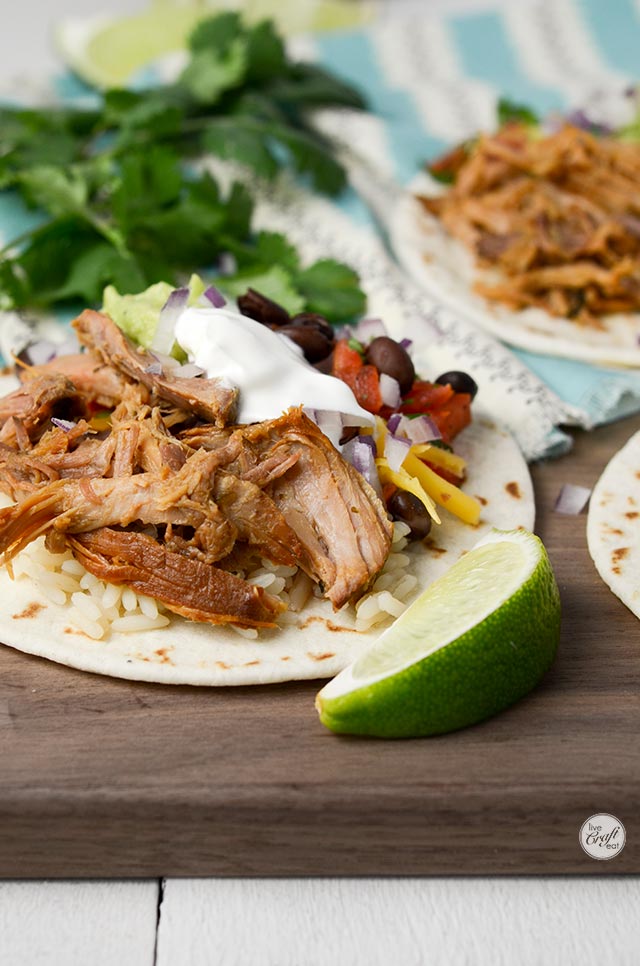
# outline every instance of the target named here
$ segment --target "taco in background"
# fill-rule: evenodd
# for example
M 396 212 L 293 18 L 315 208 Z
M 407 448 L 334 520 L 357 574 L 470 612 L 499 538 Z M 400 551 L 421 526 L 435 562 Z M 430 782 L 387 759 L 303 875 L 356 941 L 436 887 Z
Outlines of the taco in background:
M 594 488 L 590 500 L 587 524 L 587 537 L 589 551 L 596 568 L 603 580 L 636 616 L 640 617 L 640 432 L 637 432 L 611 459 Z

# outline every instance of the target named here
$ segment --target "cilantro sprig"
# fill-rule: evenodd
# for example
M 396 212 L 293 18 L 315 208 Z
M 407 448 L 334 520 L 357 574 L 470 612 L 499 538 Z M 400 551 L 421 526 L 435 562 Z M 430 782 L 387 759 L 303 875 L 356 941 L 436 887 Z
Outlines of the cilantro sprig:
M 287 166 L 321 192 L 336 193 L 345 185 L 345 174 L 328 140 L 312 125 L 312 110 L 322 107 L 364 107 L 361 94 L 317 66 L 292 62 L 270 20 L 248 27 L 236 13 L 228 12 L 201 22 L 190 37 L 190 59 L 176 82 L 144 91 L 108 90 L 97 108 L 60 107 L 43 109 L 0 107 L 0 190 L 14 190 L 41 215 L 41 222 L 0 251 L 0 308 L 48 307 L 74 299 L 97 303 L 106 284 L 112 284 L 121 292 L 137 292 L 158 281 L 178 282 L 185 272 L 214 265 L 223 253 L 233 254 L 238 270 L 224 281 L 230 294 L 244 284 L 260 289 L 292 309 L 318 311 L 337 321 L 359 313 L 365 305 L 355 272 L 329 259 L 303 269 L 296 251 L 283 236 L 252 231 L 253 200 L 248 186 L 238 181 L 225 193 L 211 174 L 196 174 L 188 161 L 210 153 L 243 164 L 260 177 L 271 179 Z

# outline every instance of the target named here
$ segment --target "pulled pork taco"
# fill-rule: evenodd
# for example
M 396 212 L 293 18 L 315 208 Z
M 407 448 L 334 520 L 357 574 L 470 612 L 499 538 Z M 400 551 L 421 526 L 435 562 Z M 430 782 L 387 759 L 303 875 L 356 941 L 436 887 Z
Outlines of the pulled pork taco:
M 604 581 L 635 615 L 640 617 L 640 432 L 637 432 L 611 459 L 598 481 L 591 495 L 587 523 L 587 537 L 589 551 L 598 572 Z
M 421 423 L 393 377 L 382 380 L 386 400 L 397 392 L 398 416 L 382 399 L 364 410 L 345 382 L 312 369 L 298 348 L 259 322 L 218 307 L 182 310 L 171 330 L 181 360 L 132 342 L 107 314 L 86 310 L 73 324 L 84 350 L 21 368 L 21 384 L 0 401 L 0 483 L 8 505 L 0 511 L 1 593 L 0 639 L 9 646 L 83 670 L 138 680 L 201 685 L 240 685 L 332 676 L 353 661 L 387 622 L 400 614 L 415 594 L 473 546 L 487 528 L 533 527 L 533 494 L 526 464 L 511 436 L 478 418 L 459 433 L 454 455 L 436 426 Z M 397 489 L 407 489 L 420 525 L 409 515 L 392 520 L 387 506 Z M 438 386 L 450 409 L 440 412 L 442 426 L 459 428 L 464 405 L 453 406 L 454 389 Z M 265 419 L 250 415 L 259 389 Z M 371 371 L 353 385 L 365 386 L 371 399 Z M 420 463 L 417 477 L 407 472 L 408 456 Z M 333 415 L 321 403 L 325 392 L 336 402 Z M 276 385 L 275 412 L 264 401 Z M 324 325 L 317 319 L 306 324 L 319 331 Z M 464 491 L 455 482 L 466 471 Z M 458 516 L 435 507 L 453 506 Z M 305 392 L 294 379 L 305 377 Z M 360 359 L 361 369 L 376 368 Z
M 595 362 L 637 366 L 640 362 L 640 203 L 637 187 L 640 174 L 640 145 L 568 124 L 551 133 L 526 123 L 509 121 L 494 134 L 478 136 L 439 159 L 414 181 L 398 208 L 392 229 L 394 247 L 401 263 L 431 294 L 506 342 L 533 351 Z

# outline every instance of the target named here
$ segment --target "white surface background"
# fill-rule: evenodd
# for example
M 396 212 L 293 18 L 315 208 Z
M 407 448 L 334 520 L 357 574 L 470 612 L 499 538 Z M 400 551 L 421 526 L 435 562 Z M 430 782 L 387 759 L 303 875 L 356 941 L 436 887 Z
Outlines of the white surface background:
M 291 966 L 366 964 L 370 966 L 489 966 L 633 966 L 640 961 L 640 878 L 607 876 L 603 878 L 383 879 L 343 880 L 319 879 L 216 879 L 114 882 L 0 882 L 0 966 Z M 113 14 L 146 7 L 143 0 L 2 0 L 3 26 L 0 35 L 0 80 L 20 74 L 45 73 L 58 66 L 50 44 L 51 27 L 62 17 L 109 11 Z M 487 0 L 422 0 L 421 8 L 461 10 L 491 6 Z M 389 0 L 389 9 L 416 4 L 416 0 Z

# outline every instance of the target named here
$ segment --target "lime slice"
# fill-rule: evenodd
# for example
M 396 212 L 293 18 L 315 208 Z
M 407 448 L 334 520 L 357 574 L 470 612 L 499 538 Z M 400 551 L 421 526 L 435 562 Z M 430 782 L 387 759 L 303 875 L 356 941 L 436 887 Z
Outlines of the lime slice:
M 107 15 L 84 19 L 68 19 L 58 24 L 54 32 L 54 43 L 59 54 L 75 73 L 91 84 L 103 88 L 125 85 L 145 66 L 165 56 L 186 49 L 188 36 L 198 21 L 230 7 L 224 0 L 157 0 L 149 8 L 139 13 L 116 18 Z M 311 30 L 330 30 L 354 26 L 371 20 L 373 5 L 364 3 L 358 5 L 342 0 L 287 0 L 276 5 L 270 0 L 247 0 L 242 9 L 243 17 L 251 23 L 269 17 L 275 20 L 280 31 L 288 35 Z
M 560 622 L 560 602 L 556 581 L 542 541 L 526 530 L 491 531 L 443 576 L 431 584 L 366 652 L 322 689 L 315 700 L 322 723 L 335 732 L 391 737 L 407 737 L 442 733 L 473 724 L 511 705 L 533 688 L 552 663 L 558 646 Z
M 90 84 L 103 88 L 123 86 L 143 67 L 165 55 L 185 48 L 188 36 L 199 20 L 216 10 L 216 4 L 181 5 L 161 4 L 141 13 L 116 19 L 106 16 L 83 20 L 74 19 L 62 21 L 54 31 L 54 43 L 60 56 L 73 71 Z

